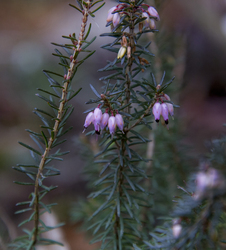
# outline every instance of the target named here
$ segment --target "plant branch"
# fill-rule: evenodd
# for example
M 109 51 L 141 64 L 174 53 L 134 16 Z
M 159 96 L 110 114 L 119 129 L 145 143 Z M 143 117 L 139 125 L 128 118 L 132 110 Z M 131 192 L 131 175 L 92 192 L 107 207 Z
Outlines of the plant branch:
M 125 101 L 124 105 L 130 104 L 129 103 L 130 101 L 130 89 L 131 81 L 130 77 L 132 72 L 132 66 L 134 58 L 132 56 L 128 59 L 129 61 L 126 70 L 126 80 Z M 123 194 L 122 185 L 124 181 L 124 178 L 123 171 L 126 166 L 124 165 L 126 164 L 124 159 L 123 160 L 123 164 L 119 166 L 118 175 L 118 180 L 119 178 L 118 184 L 117 191 L 119 195 L 119 200 L 120 200 Z M 131 8 L 130 17 L 129 39 L 129 45 L 131 46 L 131 50 L 134 51 L 135 50 L 134 35 L 134 31 L 133 8 Z M 122 237 L 119 235 L 120 227 L 120 218 L 117 213 L 117 209 L 115 212 L 115 218 L 116 218 L 115 222 L 114 231 L 116 236 L 117 242 L 117 250 L 121 249 L 119 246 L 119 237 Z M 121 140 L 121 145 L 119 153 L 119 155 L 121 150 L 121 154 L 124 158 L 125 152 L 125 143 L 128 139 L 127 138 L 128 129 L 125 133 L 125 137 Z M 126 108 L 127 113 L 130 114 L 130 107 L 129 105 Z M 132 0 L 131 2 L 131 6 L 133 6 Z
M 151 103 L 142 116 L 132 125 L 130 126 L 132 127 L 126 128 L 125 127 L 124 132 L 128 132 L 140 123 L 144 117 L 148 115 L 150 111 L 154 104 L 154 103 L 155 102 Z
M 52 145 L 56 138 L 59 130 L 59 125 L 62 119 L 64 108 L 67 102 L 67 94 L 69 85 L 72 79 L 73 75 L 76 65 L 76 59 L 80 53 L 83 42 L 85 32 L 85 28 L 87 24 L 88 18 L 89 9 L 91 4 L 91 1 L 87 1 L 85 6 L 84 4 L 84 7 L 83 16 L 79 38 L 78 43 L 76 47 L 74 47 L 73 59 L 71 60 L 70 67 L 68 70 L 64 84 L 62 90 L 61 100 L 59 105 L 57 118 L 56 118 L 54 126 L 51 134 L 52 134 L 48 141 L 48 145 L 45 150 L 42 156 L 42 158 L 40 162 L 38 171 L 35 182 L 35 186 L 34 193 L 35 197 L 34 208 L 35 213 L 34 217 L 34 221 L 35 225 L 34 228 L 34 232 L 32 238 L 33 243 L 29 249 L 32 249 L 35 244 L 36 244 L 39 232 L 39 218 L 40 214 L 39 207 L 39 188 L 40 186 L 39 181 L 42 177 L 42 173 L 45 165 L 46 160 L 49 155 Z

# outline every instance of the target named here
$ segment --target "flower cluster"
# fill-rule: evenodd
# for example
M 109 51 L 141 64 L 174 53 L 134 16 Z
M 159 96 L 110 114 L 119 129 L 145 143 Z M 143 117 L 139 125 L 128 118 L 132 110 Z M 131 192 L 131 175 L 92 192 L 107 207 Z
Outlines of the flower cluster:
M 152 111 L 156 122 L 159 122 L 160 118 L 160 116 L 162 116 L 165 122 L 165 124 L 168 124 L 169 120 L 168 119 L 169 113 L 173 118 L 174 113 L 174 109 L 172 104 L 164 101 L 170 101 L 170 97 L 168 95 L 164 94 L 158 99 L 153 106 Z
M 137 11 L 143 14 L 141 14 L 143 18 L 147 18 L 144 21 L 139 24 L 139 26 L 140 32 L 143 28 L 143 27 L 147 28 L 154 29 L 156 28 L 155 21 L 159 21 L 160 19 L 159 15 L 157 11 L 154 7 L 144 4 L 143 4 L 137 8 Z M 112 22 L 111 25 L 112 28 L 114 28 L 119 24 L 121 16 L 125 14 L 122 10 L 123 10 L 124 7 L 128 7 L 128 5 L 126 4 L 120 4 L 118 5 L 113 7 L 109 9 L 106 21 L 108 23 Z M 142 8 L 146 5 L 147 9 Z
M 225 192 L 225 181 L 219 171 L 213 168 L 209 167 L 207 170 L 198 172 L 196 176 L 196 188 L 195 192 L 193 196 L 195 200 L 199 200 L 203 198 L 208 196 L 213 195 L 213 191 L 215 191 L 217 193 Z
M 149 29 L 156 29 L 155 19 L 156 21 L 160 21 L 160 19 L 159 15 L 157 11 L 154 7 L 150 6 L 149 6 L 147 10 L 148 11 L 143 11 L 142 16 L 144 18 L 146 18 L 143 22 L 139 23 L 139 28 L 140 32 L 142 31 L 143 27 L 147 28 L 147 29 L 151 28 Z
M 84 132 L 91 123 L 93 123 L 95 130 L 97 134 L 100 134 L 100 130 L 104 130 L 108 124 L 108 128 L 111 135 L 114 135 L 117 126 L 123 133 L 124 122 L 122 117 L 116 110 L 116 114 L 115 116 L 113 111 L 111 111 L 111 116 L 109 116 L 108 109 L 106 109 L 104 114 L 102 114 L 102 112 L 100 108 L 98 107 L 93 110 L 95 111 L 90 112 L 86 117 L 84 125 Z
M 120 15 L 119 12 L 114 12 L 118 10 L 119 10 L 118 6 L 113 6 L 115 7 L 110 8 L 108 12 L 107 18 L 106 22 L 107 20 L 107 23 L 112 22 L 112 26 L 115 27 L 119 24 L 120 19 Z
M 160 20 L 159 15 L 157 11 L 154 7 L 144 4 L 143 4 L 137 8 L 137 12 L 142 16 L 140 17 L 146 18 L 145 20 L 139 23 L 139 29 L 141 33 L 144 26 L 145 29 L 156 29 L 155 20 L 158 21 Z M 120 4 L 116 6 L 115 6 L 110 9 L 109 9 L 106 21 L 107 21 L 107 24 L 111 24 L 112 29 L 118 26 L 120 22 L 121 16 L 125 15 L 125 11 L 124 13 L 122 8 L 130 6 L 126 4 Z M 117 58 L 120 59 L 124 56 L 127 51 L 127 58 L 131 58 L 131 48 L 129 43 L 127 46 L 127 40 L 125 36 L 123 35 L 120 49 L 119 50 Z M 146 5 L 146 9 L 142 8 Z

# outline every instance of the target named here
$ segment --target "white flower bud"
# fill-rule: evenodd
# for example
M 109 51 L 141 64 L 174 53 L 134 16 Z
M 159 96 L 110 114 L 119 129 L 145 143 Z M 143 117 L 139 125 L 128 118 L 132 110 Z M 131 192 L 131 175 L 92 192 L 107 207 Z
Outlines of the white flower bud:
M 122 48 L 121 46 L 118 52 L 117 59 L 120 59 L 125 55 L 126 51 L 126 47 L 122 46 Z
M 196 179 L 196 190 L 194 195 L 194 199 L 197 200 L 203 197 L 209 184 L 209 179 L 208 175 L 204 172 L 199 172 L 198 174 L 197 172 Z
M 174 226 L 173 224 L 172 230 L 174 238 L 178 238 L 180 236 L 182 229 L 182 228 L 181 224 L 175 224 Z

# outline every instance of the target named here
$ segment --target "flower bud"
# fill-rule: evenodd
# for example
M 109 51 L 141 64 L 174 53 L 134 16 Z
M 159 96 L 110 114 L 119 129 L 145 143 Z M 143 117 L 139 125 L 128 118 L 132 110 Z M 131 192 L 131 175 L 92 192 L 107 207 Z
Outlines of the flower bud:
M 211 188 L 215 188 L 219 189 L 220 187 L 220 189 L 224 187 L 225 186 L 223 177 L 221 175 L 217 170 L 213 168 L 209 168 L 208 172 L 209 180 L 208 187 Z
M 182 229 L 182 228 L 181 224 L 175 224 L 174 226 L 173 224 L 172 230 L 174 238 L 178 238 L 181 233 Z
M 127 47 L 127 40 L 125 36 L 123 35 L 121 43 L 121 45 Z
M 113 20 L 114 13 L 113 15 L 112 12 L 114 12 L 116 10 L 116 6 L 115 6 L 111 8 L 110 8 L 108 12 L 107 19 L 106 21 L 109 22 Z
M 208 188 L 210 181 L 208 174 L 205 172 L 199 172 L 198 174 L 197 172 L 196 179 L 196 189 L 193 197 L 194 197 L 195 200 L 198 200 L 203 198 L 206 194 L 206 192 Z
M 121 47 L 120 48 L 118 52 L 117 59 L 121 59 L 125 54 L 127 49 L 125 49 L 127 48 L 123 46 Z
M 131 56 L 131 47 L 129 45 L 127 48 L 127 58 L 129 59 Z
M 147 9 L 149 10 L 147 10 L 151 17 L 154 17 L 156 20 L 157 21 L 161 20 L 160 19 L 159 15 L 157 11 L 154 7 L 151 6 Z
M 139 32 L 141 33 L 143 29 L 143 25 L 144 27 L 143 22 L 140 22 L 139 25 Z
M 195 200 L 199 200 L 208 195 L 212 194 L 211 190 L 216 189 L 214 190 L 222 191 L 220 190 L 224 191 L 225 189 L 225 181 L 224 179 L 217 170 L 213 168 L 209 168 L 208 170 L 204 172 L 204 171 L 197 173 L 196 178 L 196 189 L 193 197 L 194 197 Z
M 142 17 L 146 17 L 146 18 L 143 22 L 143 23 L 145 27 L 145 28 L 149 28 L 150 19 L 148 14 L 145 12 L 143 12 L 142 15 Z
M 115 119 L 117 125 L 120 130 L 123 131 L 124 122 L 122 116 L 120 114 L 116 114 Z
M 155 19 L 154 21 L 154 19 L 150 19 L 149 24 L 149 28 L 152 29 L 156 29 Z
M 171 101 L 169 100 L 171 100 L 169 96 L 170 95 L 164 94 L 164 96 L 165 100 Z
M 166 103 L 167 107 L 168 107 L 168 111 L 171 117 L 172 116 L 173 118 L 174 114 L 174 108 L 172 104 L 170 103 Z
M 180 223 L 181 223 L 181 219 L 177 218 L 176 218 L 174 219 L 173 220 L 173 221 L 172 231 L 174 238 L 178 238 L 181 233 L 182 229 L 182 227 Z
M 155 121 L 158 122 L 159 122 L 162 108 L 160 103 L 158 102 L 156 102 L 153 107 L 152 110 L 153 114 L 155 118 Z
M 164 120 L 167 125 L 168 123 L 168 108 L 166 104 L 167 103 L 162 103 L 161 106 L 161 113 Z
M 111 116 L 108 121 L 108 127 L 111 135 L 113 135 L 115 133 L 116 127 L 116 120 L 114 116 Z
M 103 130 L 106 126 L 108 124 L 109 114 L 108 113 L 104 113 L 102 117 L 102 118 L 100 126 L 101 130 Z
M 94 113 L 92 112 L 90 112 L 86 117 L 84 125 L 84 129 L 86 129 L 93 121 L 94 117 Z
M 112 22 L 114 27 L 115 27 L 119 24 L 120 18 L 120 14 L 119 13 L 115 13 L 114 15 L 113 13 L 113 17 Z

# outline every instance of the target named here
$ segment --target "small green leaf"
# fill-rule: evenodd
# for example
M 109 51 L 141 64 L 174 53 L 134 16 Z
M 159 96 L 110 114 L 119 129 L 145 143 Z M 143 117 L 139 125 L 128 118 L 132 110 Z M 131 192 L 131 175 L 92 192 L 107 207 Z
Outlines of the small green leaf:
M 23 182 L 13 181 L 15 184 L 22 185 L 32 185 L 32 186 L 36 184 L 34 183 L 27 183 Z
M 97 97 L 101 99 L 101 96 L 100 95 L 92 85 L 91 83 L 90 86 L 92 90 Z
M 32 151 L 41 156 L 41 153 L 35 149 L 28 145 L 22 142 L 18 142 L 19 144 L 23 146 Z
M 92 10 L 92 14 L 99 10 L 101 8 L 105 5 L 105 2 L 98 7 L 98 8 L 93 11 Z
M 132 204 L 130 196 L 125 187 L 122 185 L 122 189 L 125 194 L 128 201 L 130 208 Z
M 28 208 L 20 210 L 19 210 L 14 213 L 17 214 L 23 213 L 29 211 L 33 210 L 31 209 L 33 208 Z
M 82 89 L 83 88 L 79 88 L 79 90 L 77 91 L 71 96 L 66 100 L 69 101 L 75 97 Z
M 136 191 L 136 189 L 133 183 L 128 176 L 128 174 L 127 176 L 124 172 L 123 174 L 129 184 L 133 191 Z
M 93 184 L 96 186 L 98 185 L 101 184 L 101 182 L 110 177 L 115 173 L 113 172 L 111 172 L 109 173 L 98 180 Z
M 57 244 L 55 245 L 65 246 L 63 244 L 57 241 L 49 239 L 44 238 L 40 238 L 39 241 L 39 242 L 44 244 L 45 245 L 50 245 Z
M 105 209 L 108 204 L 109 206 L 109 204 L 111 201 L 112 200 L 108 201 L 108 200 L 102 204 L 92 215 L 89 219 L 90 220 L 94 217 L 99 213 Z

